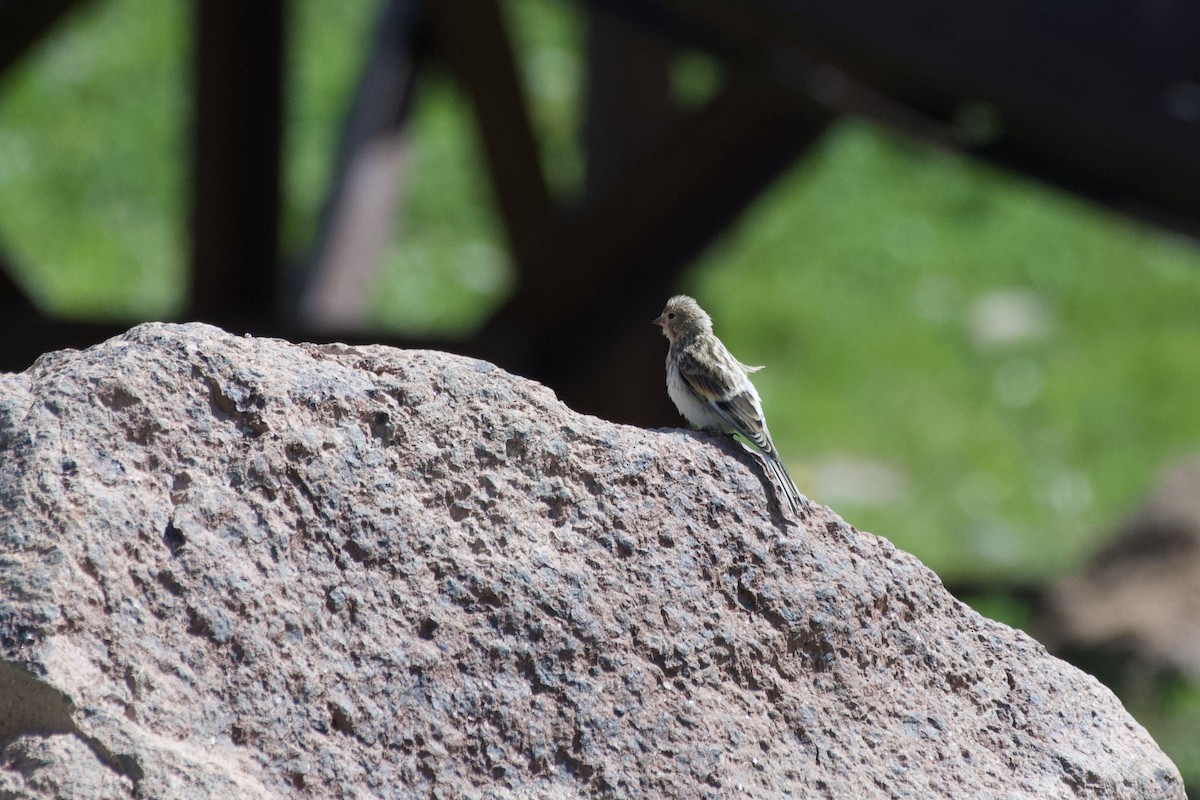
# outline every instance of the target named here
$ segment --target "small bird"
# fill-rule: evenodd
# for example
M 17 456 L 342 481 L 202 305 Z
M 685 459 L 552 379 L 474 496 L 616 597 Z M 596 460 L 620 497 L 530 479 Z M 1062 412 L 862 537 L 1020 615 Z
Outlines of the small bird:
M 730 434 L 738 433 L 753 443 L 763 455 L 764 463 L 782 489 L 793 515 L 799 515 L 804 500 L 780 459 L 767 427 L 759 396 L 748 375 L 763 368 L 745 365 L 734 357 L 714 333 L 711 319 L 692 297 L 677 295 L 669 299 L 663 312 L 653 323 L 660 326 L 670 343 L 666 360 L 668 394 L 683 417 L 700 429 Z

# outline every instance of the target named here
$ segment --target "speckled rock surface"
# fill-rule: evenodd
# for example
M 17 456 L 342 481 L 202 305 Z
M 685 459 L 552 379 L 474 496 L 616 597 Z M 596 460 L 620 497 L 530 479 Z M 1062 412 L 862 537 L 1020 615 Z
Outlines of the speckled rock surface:
M 822 506 L 792 526 L 767 502 L 758 465 L 730 442 L 679 430 L 645 431 L 574 414 L 541 387 L 479 362 L 432 352 L 302 345 L 232 336 L 207 326 L 150 324 L 88 351 L 51 353 L 24 373 L 0 378 L 0 796 L 59 797 L 877 797 L 1182 798 L 1176 769 L 1108 691 L 1019 632 L 980 617 L 950 597 L 930 571 L 880 538 L 858 532 Z

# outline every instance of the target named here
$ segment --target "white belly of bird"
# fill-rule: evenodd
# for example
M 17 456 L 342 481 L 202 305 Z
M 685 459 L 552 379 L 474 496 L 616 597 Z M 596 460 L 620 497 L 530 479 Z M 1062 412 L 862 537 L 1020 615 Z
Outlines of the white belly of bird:
M 692 424 L 703 429 L 731 433 L 735 430 L 706 402 L 698 398 L 689 388 L 676 369 L 668 368 L 667 384 L 668 394 L 681 414 Z

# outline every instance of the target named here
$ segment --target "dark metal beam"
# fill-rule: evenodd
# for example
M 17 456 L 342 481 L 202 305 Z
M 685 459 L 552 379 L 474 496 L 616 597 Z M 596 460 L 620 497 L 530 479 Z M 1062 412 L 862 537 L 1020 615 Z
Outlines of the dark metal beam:
M 0 0 L 0 73 L 5 70 L 18 60 L 27 49 L 36 42 L 61 18 L 75 7 L 83 4 L 83 0 Z
M 402 178 L 407 147 L 402 131 L 411 103 L 423 35 L 419 22 L 420 0 L 388 0 L 376 24 L 371 49 L 341 136 L 334 172 L 314 250 L 295 276 L 291 316 L 305 326 L 319 329 L 363 327 L 371 278 L 375 270 L 404 189 Z
M 680 259 L 682 251 L 697 252 L 817 136 L 832 117 L 817 105 L 801 106 L 767 87 L 730 85 L 684 123 L 641 167 L 622 176 L 620 188 L 598 207 L 567 226 L 555 244 L 550 259 L 564 265 L 518 295 L 502 314 L 523 319 L 531 331 L 545 332 L 569 324 L 577 309 L 605 290 L 625 291 L 624 281 L 639 281 L 646 271 L 673 274 L 677 266 L 659 266 Z
M 251 318 L 269 322 L 279 317 L 278 244 L 284 29 L 284 0 L 204 0 L 196 3 L 195 106 L 191 232 L 191 305 L 186 315 L 215 322 Z
M 672 92 L 670 71 L 674 50 L 641 30 L 606 15 L 591 14 L 588 19 L 586 50 L 587 61 L 586 112 L 583 135 L 586 160 L 585 205 L 593 205 L 616 188 L 622 178 L 658 151 L 665 137 L 672 133 L 681 119 Z
M 632 19 L 674 42 L 706 49 L 736 69 L 807 95 L 837 111 L 864 115 L 906 132 L 952 146 L 1130 213 L 1196 235 L 1200 230 L 1200 102 L 1200 51 L 1193 33 L 1200 28 L 1200 6 L 1178 0 L 1151 4 L 1122 0 L 1099 7 L 1070 2 L 934 0 L 919 7 L 854 0 L 751 0 L 734 4 L 716 0 L 587 0 L 589 5 Z
M 606 368 L 629 329 L 641 330 L 658 311 L 680 269 L 702 251 L 752 200 L 822 133 L 832 116 L 819 106 L 798 104 L 768 87 L 730 85 L 690 118 L 640 168 L 622 175 L 621 184 L 602 204 L 568 226 L 549 252 L 548 261 L 561 267 L 526 285 L 467 347 L 553 386 L 576 408 L 631 422 L 664 422 L 662 403 L 651 406 L 623 391 L 636 361 Z M 660 345 L 652 329 L 639 346 Z M 660 366 L 661 354 L 639 362 Z
M 11 265 L 2 253 L 0 256 L 0 312 L 7 315 L 18 314 L 38 314 L 37 308 L 19 284 L 11 277 L 13 272 Z
M 557 268 L 544 260 L 545 244 L 557 225 L 558 214 L 550 197 L 542 170 L 538 146 L 529 120 L 528 108 L 502 14 L 496 0 L 437 0 L 431 4 L 438 44 L 474 109 L 483 148 L 499 208 L 519 270 L 519 284 L 538 281 L 541 271 Z
M 0 372 L 16 372 L 25 370 L 41 355 L 48 352 L 65 349 L 83 349 L 123 332 L 130 327 L 128 323 L 97 323 L 55 319 L 50 319 L 37 312 L 7 311 L 0 316 Z

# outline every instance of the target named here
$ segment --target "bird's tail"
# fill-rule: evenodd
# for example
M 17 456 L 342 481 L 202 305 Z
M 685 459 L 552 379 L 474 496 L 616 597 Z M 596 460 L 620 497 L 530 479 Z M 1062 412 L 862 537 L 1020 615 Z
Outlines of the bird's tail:
M 764 453 L 764 460 L 781 489 L 793 516 L 799 517 L 803 507 L 807 505 L 807 501 L 801 493 L 787 471 L 778 455 L 775 451 Z

